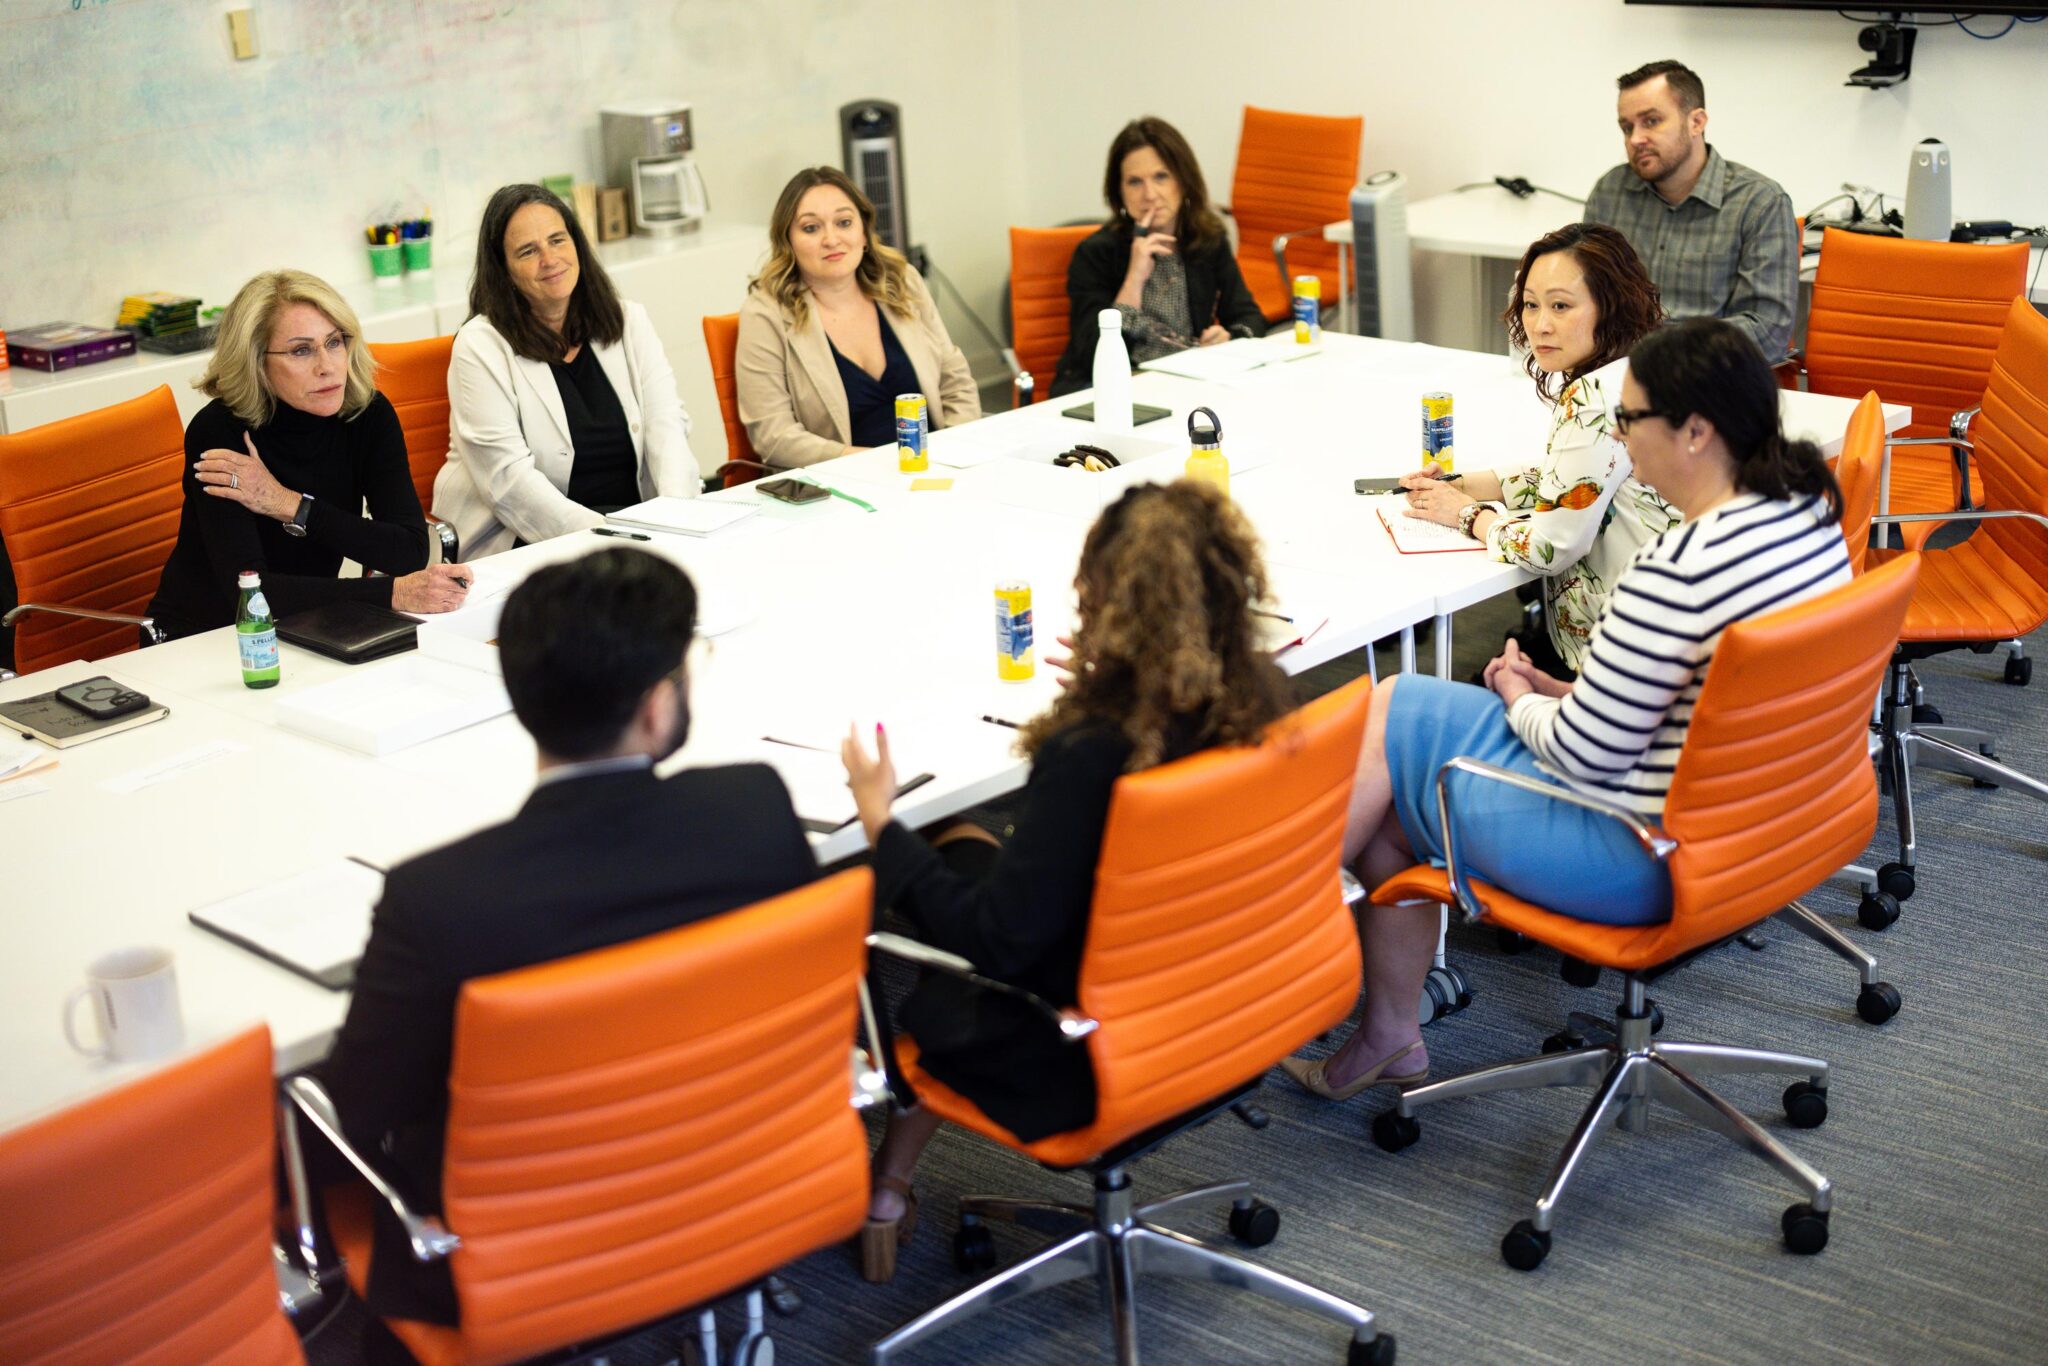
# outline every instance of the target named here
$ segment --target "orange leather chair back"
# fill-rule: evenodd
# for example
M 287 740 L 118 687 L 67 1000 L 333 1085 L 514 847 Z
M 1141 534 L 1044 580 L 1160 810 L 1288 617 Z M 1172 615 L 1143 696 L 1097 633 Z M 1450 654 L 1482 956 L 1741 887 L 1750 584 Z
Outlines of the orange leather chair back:
M 1079 1007 L 1101 1025 L 1086 1041 L 1098 1082 L 1098 1114 L 1093 1126 L 1030 1145 L 1032 1155 L 1061 1165 L 1082 1162 L 1266 1072 L 1294 1049 L 1345 1018 L 1356 1002 L 1361 970 L 1356 928 L 1338 886 L 1342 831 L 1356 770 L 1370 684 L 1363 679 L 1313 702 L 1277 725 L 1258 747 L 1209 751 L 1118 779 L 1107 820 L 1079 981 Z
M 2004 327 L 1970 437 L 1976 447 L 1971 464 L 1983 507 L 2048 514 L 2048 320 L 2023 297 L 2014 297 L 2007 306 Z M 2022 599 L 2021 621 L 2031 618 L 2030 631 L 2048 617 L 2048 530 L 2019 518 L 1985 521 L 1971 540 L 1982 538 L 2005 560 L 1999 588 Z
M 0 438 L 0 537 L 12 562 L 20 602 L 38 601 L 127 614 L 145 613 L 176 538 L 183 497 L 184 433 L 168 384 L 138 398 Z M 22 674 L 76 658 L 99 659 L 137 647 L 134 626 L 33 614 L 16 624 L 15 666 Z
M 229 1362 L 276 1366 L 304 1362 L 296 1335 L 281 1311 L 271 1249 L 276 1113 L 268 1030 L 259 1028 L 0 1138 L 0 1360 L 16 1366 L 88 1362 L 146 1363 L 155 1366 Z
M 434 480 L 450 452 L 448 381 L 453 335 L 403 343 L 371 343 L 368 348 L 379 369 L 377 386 L 395 408 L 404 436 L 411 471 L 422 509 L 431 511 Z
M 738 413 L 736 390 L 736 358 L 739 316 L 737 312 L 723 315 L 706 315 L 702 321 L 702 328 L 727 442 L 726 461 L 758 459 Z M 758 476 L 750 475 L 727 481 L 727 487 Z
M 1906 240 L 1830 229 L 1824 232 L 1807 328 L 1805 354 L 1810 390 L 1851 398 L 1873 389 L 1889 402 L 1913 405 L 1912 423 L 1901 435 L 1946 437 L 1951 414 L 1977 405 L 1984 390 L 2009 303 L 2024 290 L 2029 248 L 2023 243 L 1999 246 Z
M 452 1358 L 441 1340 L 460 1334 L 461 1361 L 502 1362 L 605 1335 L 728 1292 L 859 1228 L 869 1199 L 866 1130 L 850 1106 L 849 1063 L 873 892 L 870 872 L 858 868 L 753 906 L 648 938 L 464 985 L 455 1022 L 443 1180 L 446 1222 L 464 1241 L 450 1261 L 463 1321 L 459 1331 L 397 1321 L 392 1326 L 424 1360 Z
M 1012 343 L 1018 365 L 1034 377 L 1033 401 L 1048 394 L 1059 361 L 1069 342 L 1071 306 L 1065 283 L 1071 259 L 1080 242 L 1098 229 L 1093 225 L 1052 228 L 1010 228 Z
M 1277 321 L 1291 312 L 1291 282 L 1281 280 L 1271 247 L 1276 234 L 1295 233 L 1288 247 L 1290 268 L 1297 274 L 1316 274 L 1321 280 L 1323 307 L 1330 308 L 1338 297 L 1337 247 L 1321 239 L 1321 226 L 1349 218 L 1349 192 L 1357 182 L 1364 119 L 1295 114 L 1246 106 L 1229 203 L 1239 231 L 1238 265 L 1268 321 Z
M 1842 497 L 1842 527 L 1852 572 L 1862 574 L 1868 551 L 1871 520 L 1875 512 L 1886 435 L 1881 401 L 1873 391 L 1862 397 L 1847 426 L 1840 455 L 1834 466 Z

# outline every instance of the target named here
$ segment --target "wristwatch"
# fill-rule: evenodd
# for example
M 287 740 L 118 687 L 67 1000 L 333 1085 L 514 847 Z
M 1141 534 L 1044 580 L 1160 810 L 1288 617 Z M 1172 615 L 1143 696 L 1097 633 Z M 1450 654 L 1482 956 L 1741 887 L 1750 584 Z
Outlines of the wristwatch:
M 307 535 L 307 525 L 314 503 L 314 497 L 310 494 L 302 494 L 297 510 L 291 519 L 283 523 L 284 533 L 301 539 Z
M 1475 537 L 1474 528 L 1477 516 L 1486 509 L 1484 504 L 1479 502 L 1471 502 L 1459 512 L 1457 531 L 1469 538 Z

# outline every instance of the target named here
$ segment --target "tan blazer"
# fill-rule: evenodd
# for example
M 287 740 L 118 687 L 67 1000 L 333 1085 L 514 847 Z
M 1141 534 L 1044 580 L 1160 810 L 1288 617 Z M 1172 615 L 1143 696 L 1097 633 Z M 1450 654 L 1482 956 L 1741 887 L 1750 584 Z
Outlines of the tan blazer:
M 759 289 L 751 289 L 740 312 L 735 374 L 739 415 L 759 460 L 776 467 L 799 467 L 839 456 L 851 443 L 849 405 L 831 347 L 813 311 L 802 328 L 795 328 L 782 306 Z M 907 274 L 914 316 L 908 320 L 889 314 L 889 320 L 917 376 L 920 391 L 926 396 L 930 428 L 937 430 L 981 417 L 977 387 L 961 351 L 951 340 L 923 280 L 913 267 Z

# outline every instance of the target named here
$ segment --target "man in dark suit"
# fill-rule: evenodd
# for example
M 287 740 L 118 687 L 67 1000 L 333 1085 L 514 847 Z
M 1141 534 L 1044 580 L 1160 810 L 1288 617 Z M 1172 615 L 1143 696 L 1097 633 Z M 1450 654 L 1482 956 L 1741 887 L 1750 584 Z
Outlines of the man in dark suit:
M 322 1075 L 351 1141 L 422 1211 L 439 1213 L 442 1146 L 455 1009 L 463 982 L 645 936 L 742 907 L 800 886 L 815 877 L 816 862 L 780 777 L 763 764 L 687 770 L 659 779 L 653 766 L 683 745 L 689 721 L 685 659 L 696 621 L 696 590 L 682 570 L 647 552 L 616 547 L 537 571 L 506 601 L 498 641 L 507 692 L 540 753 L 534 794 L 513 819 L 391 869 L 356 978 L 348 1015 Z M 453 1324 L 456 1306 L 444 1262 L 422 1267 L 411 1258 L 398 1223 L 380 1206 L 369 1303 L 378 1313 Z

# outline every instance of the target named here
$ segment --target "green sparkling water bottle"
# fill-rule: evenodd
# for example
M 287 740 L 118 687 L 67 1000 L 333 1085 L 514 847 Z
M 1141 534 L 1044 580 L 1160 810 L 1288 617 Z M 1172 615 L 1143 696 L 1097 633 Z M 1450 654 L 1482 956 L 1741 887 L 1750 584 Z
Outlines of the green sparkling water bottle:
M 240 595 L 236 619 L 236 627 L 244 684 L 251 689 L 274 687 L 279 681 L 281 672 L 278 643 L 274 619 L 261 586 L 260 576 L 255 571 L 244 571 L 237 577 Z

